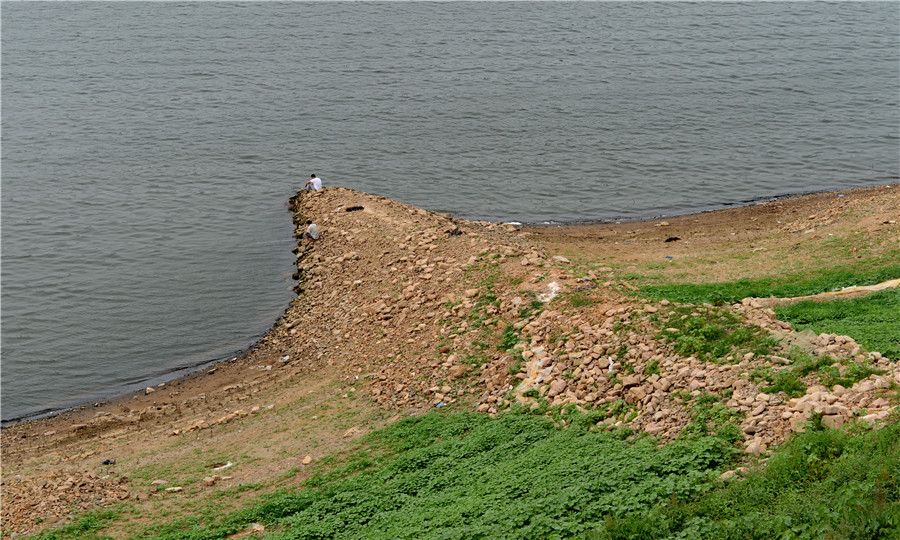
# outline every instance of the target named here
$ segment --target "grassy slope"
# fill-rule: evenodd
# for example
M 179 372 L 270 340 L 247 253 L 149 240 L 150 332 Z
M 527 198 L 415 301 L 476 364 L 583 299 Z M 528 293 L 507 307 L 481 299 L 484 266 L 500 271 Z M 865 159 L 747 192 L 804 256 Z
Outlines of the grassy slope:
M 219 539 L 258 523 L 264 523 L 273 538 L 551 538 L 574 536 L 604 538 L 888 538 L 900 533 L 900 423 L 895 419 L 883 430 L 856 432 L 810 429 L 776 451 L 765 468 L 753 470 L 743 480 L 716 481 L 719 471 L 735 465 L 739 454 L 728 442 L 712 437 L 688 438 L 659 448 L 649 436 L 631 442 L 613 434 L 590 431 L 587 416 L 562 429 L 547 418 L 511 411 L 494 418 L 468 413 L 438 414 L 404 420 L 371 435 L 327 473 L 310 479 L 302 491 L 273 494 L 254 506 L 206 524 L 190 519 L 148 528 L 137 537 L 168 539 Z M 44 538 L 95 538 L 107 515 L 96 514 Z

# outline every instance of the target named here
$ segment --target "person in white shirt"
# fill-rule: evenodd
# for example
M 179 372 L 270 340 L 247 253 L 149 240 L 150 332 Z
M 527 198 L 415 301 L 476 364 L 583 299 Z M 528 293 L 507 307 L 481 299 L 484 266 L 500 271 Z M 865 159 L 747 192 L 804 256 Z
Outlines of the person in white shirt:
M 307 241 L 316 241 L 319 237 L 319 232 L 318 228 L 316 224 L 309 220 L 308 219 L 306 229 L 304 235 Z
M 314 191 L 318 191 L 322 189 L 322 180 L 312 173 L 310 180 L 305 184 L 305 188 L 310 188 Z

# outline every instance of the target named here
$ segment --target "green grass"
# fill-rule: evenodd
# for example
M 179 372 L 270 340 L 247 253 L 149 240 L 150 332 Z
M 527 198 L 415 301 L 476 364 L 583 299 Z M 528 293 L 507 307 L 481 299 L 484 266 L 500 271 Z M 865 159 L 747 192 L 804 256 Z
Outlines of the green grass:
M 690 539 L 743 540 L 782 538 L 799 539 L 884 539 L 900 537 L 900 422 L 895 418 L 883 429 L 855 434 L 844 430 L 810 430 L 796 436 L 775 453 L 764 468 L 751 473 L 743 480 L 730 482 L 693 500 L 675 499 L 610 521 L 587 537 L 602 539 Z
M 718 304 L 738 302 L 747 297 L 793 297 L 811 295 L 855 285 L 870 285 L 893 279 L 900 278 L 900 265 L 897 264 L 875 269 L 865 269 L 847 268 L 827 270 L 798 275 L 750 280 L 745 279 L 732 282 L 716 283 L 659 285 L 641 287 L 638 294 L 649 299 L 658 300 L 666 299 L 676 302 L 701 304 L 706 303 Z
M 850 336 L 868 350 L 881 352 L 885 356 L 894 360 L 900 360 L 900 288 L 875 293 L 860 298 L 822 302 L 806 301 L 776 309 L 776 313 L 779 319 L 791 322 L 793 326 L 799 330 L 810 328 L 819 333 L 831 333 Z

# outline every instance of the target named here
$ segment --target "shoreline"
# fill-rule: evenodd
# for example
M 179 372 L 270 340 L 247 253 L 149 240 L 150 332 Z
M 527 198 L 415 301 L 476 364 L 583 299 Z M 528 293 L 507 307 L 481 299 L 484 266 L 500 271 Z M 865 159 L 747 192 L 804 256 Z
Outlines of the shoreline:
M 169 372 L 177 374 L 172 377 L 162 374 L 152 375 L 140 382 L 123 385 L 134 389 L 121 392 L 99 392 L 89 399 L 65 406 L 26 413 L 18 417 L 0 420 L 0 429 L 25 423 L 50 419 L 100 405 L 119 403 L 140 395 L 144 392 L 139 386 L 167 384 L 202 376 L 204 371 L 226 363 L 245 358 L 253 354 L 261 345 L 283 322 L 291 307 L 301 293 L 300 286 L 301 282 L 295 272 L 293 289 L 296 295 L 288 304 L 265 332 L 255 337 L 248 347 L 234 351 L 221 357 L 205 360 L 193 365 L 174 369 Z M 800 205 L 816 199 L 850 195 L 859 196 L 874 190 L 900 188 L 900 183 L 889 183 L 841 190 L 817 191 L 795 195 L 791 194 L 763 198 L 748 202 L 741 202 L 729 207 L 669 216 L 665 215 L 631 220 L 595 220 L 558 223 L 523 223 L 513 225 L 524 231 L 538 233 L 551 229 L 567 234 L 583 234 L 612 228 L 633 226 L 637 224 L 653 225 L 664 220 L 684 222 L 702 217 L 721 216 L 744 212 L 753 207 L 775 203 L 786 203 Z M 298 213 L 301 190 L 291 196 L 287 204 L 291 214 L 297 243 L 292 250 L 295 254 L 302 250 L 302 239 L 296 232 L 305 221 Z M 481 220 L 472 222 L 504 225 L 510 222 L 492 222 Z
M 900 186 L 900 177 L 894 181 L 838 190 L 830 189 L 796 193 L 789 193 L 760 197 L 733 203 L 719 203 L 708 208 L 691 211 L 685 213 L 652 215 L 636 218 L 607 218 L 584 220 L 578 220 L 554 222 L 496 222 L 499 223 L 511 223 L 517 226 L 529 227 L 561 226 L 563 227 L 636 223 L 656 221 L 662 219 L 670 219 L 685 218 L 705 214 L 732 211 L 769 203 L 822 195 L 849 193 L 886 187 Z

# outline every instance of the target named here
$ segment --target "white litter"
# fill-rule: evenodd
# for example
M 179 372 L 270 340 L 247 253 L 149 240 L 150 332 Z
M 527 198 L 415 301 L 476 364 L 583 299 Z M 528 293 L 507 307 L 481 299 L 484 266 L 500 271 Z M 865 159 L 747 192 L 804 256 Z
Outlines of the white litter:
M 561 289 L 561 287 L 556 281 L 548 283 L 548 292 L 538 295 L 538 300 L 545 303 L 551 300 L 556 297 Z

